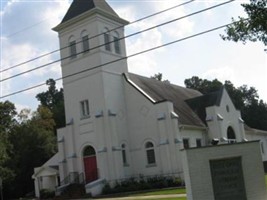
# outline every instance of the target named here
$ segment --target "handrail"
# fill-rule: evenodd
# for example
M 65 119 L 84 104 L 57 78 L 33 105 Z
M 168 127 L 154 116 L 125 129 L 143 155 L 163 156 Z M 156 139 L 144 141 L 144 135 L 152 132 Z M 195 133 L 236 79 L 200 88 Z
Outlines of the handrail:
M 60 186 L 74 183 L 83 184 L 84 184 L 84 174 L 82 173 L 78 174 L 78 172 L 71 172 L 60 182 Z

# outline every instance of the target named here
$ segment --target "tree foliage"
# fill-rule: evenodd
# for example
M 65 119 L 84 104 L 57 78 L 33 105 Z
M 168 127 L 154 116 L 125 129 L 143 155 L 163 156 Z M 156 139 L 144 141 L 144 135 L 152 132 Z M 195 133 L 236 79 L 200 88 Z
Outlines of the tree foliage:
M 6 159 L 4 163 L 0 160 L 0 169 L 3 167 L 13 173 L 9 177 L 4 180 L 4 194 L 6 199 L 21 197 L 34 190 L 32 177 L 34 168 L 44 164 L 52 155 L 56 153 L 56 138 L 54 134 L 54 129 L 55 123 L 50 110 L 46 107 L 40 105 L 36 112 L 32 113 L 27 109 L 22 110 L 20 114 L 16 115 L 14 105 L 10 103 L 5 103 L 1 110 L 10 110 L 10 112 L 4 112 L 10 117 L 4 117 L 10 122 L 4 122 L 5 124 L 9 124 L 14 118 L 18 119 L 3 131 L 8 136 L 6 141 L 9 144 L 6 149 L 6 156 L 11 159 Z M 1 123 L 3 122 L 1 118 Z
M 7 132 L 9 132 L 11 128 L 15 122 L 16 121 L 14 117 L 15 117 L 16 113 L 17 115 L 16 110 L 14 104 L 8 101 L 4 101 L 6 102 L 0 102 L 0 117 L 1 115 L 0 124 L 0 131 Z
M 28 109 L 23 109 L 18 115 L 14 104 L 8 101 L 4 102 L 0 102 L 0 177 L 3 179 L 4 193 L 6 199 L 21 197 L 30 192 L 34 191 L 34 187 L 32 177 L 34 168 L 43 165 L 49 158 L 55 154 L 57 150 L 55 132 L 56 128 L 65 126 L 65 118 L 63 92 L 63 89 L 56 89 L 56 82 L 52 79 L 47 80 L 48 90 L 39 94 L 35 97 L 41 102 L 36 111 L 32 112 Z
M 16 177 L 12 182 L 12 186 L 8 192 L 15 193 L 17 197 L 23 196 L 29 192 L 33 191 L 33 181 L 31 177 L 33 174 L 33 169 L 43 164 L 54 154 L 56 153 L 56 139 L 54 135 L 53 129 L 55 124 L 53 119 L 50 110 L 45 107 L 39 107 L 37 111 L 33 115 L 31 119 L 24 121 L 18 126 L 15 127 L 10 137 L 10 141 L 13 145 L 15 147 L 11 155 L 13 159 L 9 166 L 15 171 Z
M 149 78 L 153 79 L 167 83 L 170 83 L 170 81 L 166 79 L 167 80 L 163 80 L 163 76 L 162 73 L 159 73 L 155 74 Z
M 1 115 L 0 122 L 0 176 L 3 180 L 4 182 L 12 178 L 14 175 L 13 171 L 7 166 L 7 163 L 10 159 L 9 153 L 12 149 L 12 145 L 9 143 L 9 139 L 10 133 L 12 129 L 16 123 L 15 117 L 16 113 L 15 105 L 8 101 L 4 101 L 6 102 L 0 102 L 0 117 Z
M 236 88 L 230 81 L 225 81 L 224 84 L 219 81 L 215 79 L 211 81 L 206 79 L 202 79 L 194 75 L 193 77 L 185 80 L 184 82 L 186 87 L 197 90 L 204 94 L 219 90 L 223 85 L 228 92 L 236 108 L 240 110 L 242 117 L 248 126 L 259 129 L 267 130 L 267 104 L 260 100 L 257 91 L 254 87 L 248 87 L 246 84 Z
M 28 109 L 24 109 L 17 115 L 16 109 L 13 103 L 7 101 L 5 102 L 0 102 L 0 176 L 3 180 L 5 199 L 8 199 L 21 197 L 30 192 L 34 191 L 33 181 L 31 177 L 33 174 L 33 169 L 42 165 L 51 157 L 55 154 L 57 150 L 55 132 L 56 128 L 65 126 L 65 118 L 63 92 L 63 89 L 57 89 L 55 81 L 52 79 L 47 80 L 48 90 L 37 95 L 37 99 L 41 102 L 36 112 L 32 112 Z
M 55 131 L 56 129 L 56 128 L 60 128 L 65 126 L 65 118 L 64 99 L 63 90 L 62 88 L 58 90 L 56 87 L 56 84 L 55 80 L 51 79 L 49 79 L 46 81 L 47 87 L 48 85 L 48 90 L 45 92 L 40 93 L 36 95 L 37 100 L 39 100 L 41 105 L 46 107 L 52 112 L 54 121 L 55 121 Z
M 231 40 L 236 42 L 241 41 L 246 44 L 246 41 L 251 41 L 253 42 L 258 41 L 262 42 L 266 47 L 267 43 L 267 1 L 265 0 L 250 0 L 250 3 L 246 4 L 241 4 L 244 8 L 244 9 L 248 16 L 248 18 L 239 17 L 238 21 L 232 18 L 233 24 L 228 26 L 227 27 L 225 31 L 226 33 L 226 37 L 225 35 L 221 35 L 222 39 L 227 40 Z

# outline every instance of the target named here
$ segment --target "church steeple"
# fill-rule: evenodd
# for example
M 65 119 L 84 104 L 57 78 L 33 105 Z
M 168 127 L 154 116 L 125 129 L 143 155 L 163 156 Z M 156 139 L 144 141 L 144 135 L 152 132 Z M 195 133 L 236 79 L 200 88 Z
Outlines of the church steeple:
M 73 1 L 67 12 L 63 18 L 60 24 L 54 28 L 52 29 L 58 32 L 63 26 L 64 28 L 64 24 L 67 24 L 73 21 L 77 22 L 76 21 L 94 14 L 98 13 L 106 17 L 116 21 L 124 25 L 128 25 L 128 21 L 125 20 L 119 17 L 117 13 L 109 6 L 105 0 L 73 0 Z
M 129 23 L 118 16 L 112 8 L 107 4 L 105 0 L 74 0 L 70 6 L 61 23 L 52 30 L 58 31 L 60 45 L 61 67 L 63 81 L 66 116 L 66 122 L 73 118 L 73 120 L 80 121 L 80 112 L 76 110 L 76 105 L 88 98 L 91 102 L 96 102 L 89 104 L 103 109 L 106 107 L 104 99 L 109 96 L 111 90 L 113 96 L 121 97 L 121 94 L 113 95 L 117 92 L 121 92 L 120 84 L 114 85 L 114 75 L 117 81 L 121 81 L 121 74 L 128 72 L 126 56 L 126 50 L 124 36 L 124 26 Z M 99 108 L 93 108 L 93 113 Z M 111 83 L 109 80 L 113 80 Z M 116 99 L 114 102 L 118 102 Z
M 63 19 L 61 23 L 63 23 L 75 17 L 93 9 L 99 9 L 117 17 L 119 17 L 115 11 L 104 1 L 106 0 L 74 0 L 71 5 Z
M 62 63 L 62 75 L 66 76 L 99 66 L 98 70 L 103 70 L 118 73 L 120 74 L 128 71 L 126 60 L 119 61 L 109 65 L 104 64 L 126 56 L 126 50 L 124 38 L 124 26 L 129 23 L 118 16 L 118 14 L 109 6 L 105 0 L 73 0 L 68 10 L 60 24 L 53 28 L 59 34 Z

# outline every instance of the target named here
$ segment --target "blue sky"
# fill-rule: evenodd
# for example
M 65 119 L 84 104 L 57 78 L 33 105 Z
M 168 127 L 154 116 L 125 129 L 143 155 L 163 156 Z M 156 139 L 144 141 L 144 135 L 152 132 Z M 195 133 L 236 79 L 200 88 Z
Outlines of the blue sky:
M 266 85 L 267 75 L 267 55 L 264 51 L 264 46 L 260 43 L 248 43 L 244 45 L 240 43 L 228 42 L 222 40 L 219 35 L 224 33 L 223 29 L 197 37 L 148 53 L 128 59 L 129 71 L 146 76 L 151 76 L 156 73 L 161 72 L 164 78 L 170 80 L 173 84 L 183 85 L 184 80 L 193 76 L 210 79 L 217 78 L 221 81 L 229 80 L 236 86 L 246 85 L 253 86 L 257 89 L 261 99 L 267 100 L 267 89 Z M 40 1 L 32 0 L 23 1 L 17 0 L 1 1 L 1 50 L 1 70 L 5 69 L 40 55 L 59 48 L 57 34 L 51 29 L 59 23 L 69 7 L 69 1 L 65 0 L 44 0 Z M 176 22 L 127 39 L 126 42 L 128 55 L 143 50 L 207 30 L 231 22 L 231 17 L 244 16 L 244 12 L 240 4 L 245 1 L 236 1 L 234 2 Z M 120 16 L 130 22 L 153 13 L 184 2 L 180 0 L 138 0 L 132 1 L 106 0 Z M 49 78 L 57 78 L 61 76 L 60 63 L 55 64 L 19 77 L 8 80 L 1 83 L 1 95 L 5 95 L 46 81 Z M 224 1 L 212 0 L 207 1 L 197 0 L 194 2 L 143 21 L 126 27 L 126 35 L 158 24 L 223 2 Z M 15 95 L 1 100 L 9 100 L 15 103 L 18 109 L 27 108 L 35 109 L 38 103 L 35 98 L 36 94 L 47 89 L 41 86 L 40 88 Z M 54 54 L 5 72 L 0 75 L 2 79 L 60 58 L 58 54 Z M 62 86 L 59 81 L 58 86 Z

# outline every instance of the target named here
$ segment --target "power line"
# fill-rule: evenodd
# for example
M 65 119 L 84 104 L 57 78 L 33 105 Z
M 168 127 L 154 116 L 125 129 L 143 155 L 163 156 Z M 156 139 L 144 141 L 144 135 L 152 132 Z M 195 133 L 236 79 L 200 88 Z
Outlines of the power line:
M 60 78 L 55 79 L 55 81 L 57 81 L 65 79 L 79 74 L 93 70 L 100 67 L 114 63 L 122 60 L 126 59 L 142 54 L 170 45 L 186 40 L 202 35 L 215 31 L 233 24 L 236 22 L 233 22 L 231 23 L 220 26 L 195 34 L 185 37 L 181 39 L 175 40 L 171 42 L 161 45 L 136 53 L 130 55 L 122 58 L 99 65 L 95 66 L 95 67 L 83 70 L 70 75 L 64 76 Z M 18 94 L 24 92 L 40 87 L 46 85 L 46 83 L 42 83 L 31 87 L 8 94 L 1 97 L 0 98 L 1 99 Z
M 232 2 L 236 0 L 230 0 L 214 6 L 209 7 L 193 13 L 177 18 L 160 24 L 155 26 L 150 27 L 146 29 L 136 32 L 118 39 L 118 40 L 122 40 L 126 38 L 131 37 L 138 34 L 154 29 L 174 22 L 191 16 L 201 13 L 206 11 Z M 65 57 L 43 65 L 37 67 L 20 73 L 10 76 L 1 80 L 0 82 L 4 82 L 5 81 L 22 75 L 45 67 L 58 62 L 72 57 L 72 55 Z M 104 46 L 107 44 L 113 43 L 113 41 L 110 41 L 110 42 L 100 45 L 90 49 L 91 50 Z M 76 53 L 76 55 L 78 55 L 84 53 L 84 51 L 79 52 L 81 53 Z
M 52 54 L 69 47 L 70 46 L 67 46 L 60 48 L 36 57 L 18 64 L 15 65 L 11 67 L 1 70 L 0 73 L 4 72 L 9 70 L 20 66 L 25 64 L 36 60 Z M 176 8 L 193 2 L 196 0 L 192 0 L 179 4 L 161 11 L 155 13 L 144 17 L 129 23 L 128 25 L 133 24 L 138 22 L 149 18 L 160 14 Z M 124 25 L 123 25 L 112 29 L 96 35 L 89 37 L 88 40 L 98 37 L 106 33 L 108 33 L 112 31 L 114 31 L 120 28 L 124 27 Z M 76 43 L 78 44 L 82 42 L 82 41 L 78 42 Z
M 50 18 L 46 18 L 46 19 L 40 21 L 36 23 L 26 27 L 20 30 L 10 34 L 4 37 L 10 38 L 11 37 L 13 37 L 13 36 L 25 31 L 38 25 L 41 24 L 49 19 Z M 0 72 L 2 72 L 1 70 Z

